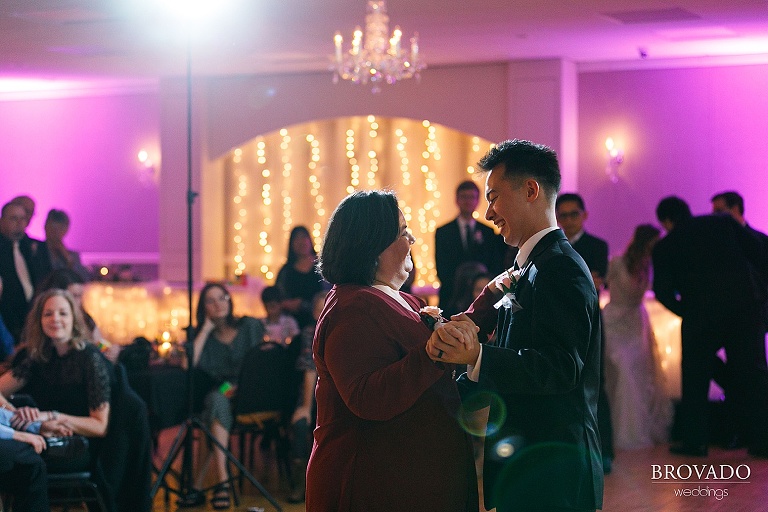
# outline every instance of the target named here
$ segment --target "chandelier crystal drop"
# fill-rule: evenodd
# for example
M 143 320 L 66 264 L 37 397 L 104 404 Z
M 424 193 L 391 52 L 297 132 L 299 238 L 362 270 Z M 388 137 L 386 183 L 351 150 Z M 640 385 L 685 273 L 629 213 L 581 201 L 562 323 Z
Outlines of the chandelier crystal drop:
M 343 39 L 341 33 L 337 31 L 334 38 L 335 49 L 334 64 L 334 83 L 338 83 L 339 77 L 360 84 L 372 83 L 372 93 L 380 92 L 382 84 L 393 84 L 400 80 L 415 77 L 419 79 L 420 71 L 427 67 L 420 57 L 417 32 L 410 40 L 410 48 L 404 51 L 401 44 L 402 32 L 397 25 L 389 37 L 389 20 L 385 0 L 368 0 L 364 34 L 359 25 L 354 31 L 351 47 L 345 53 L 342 48 Z

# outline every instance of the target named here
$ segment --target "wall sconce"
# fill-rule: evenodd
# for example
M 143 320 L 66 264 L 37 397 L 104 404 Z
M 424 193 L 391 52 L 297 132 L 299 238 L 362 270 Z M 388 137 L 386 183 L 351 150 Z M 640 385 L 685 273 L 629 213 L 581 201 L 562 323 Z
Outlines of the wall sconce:
M 137 158 L 140 165 L 138 171 L 139 175 L 139 179 L 142 185 L 149 186 L 157 183 L 157 174 L 154 161 L 153 160 L 146 149 L 142 149 L 137 153 Z
M 624 158 L 623 150 L 617 147 L 612 137 L 608 137 L 605 142 L 607 160 L 606 173 L 612 183 L 617 183 L 619 179 L 618 173 L 618 169 Z

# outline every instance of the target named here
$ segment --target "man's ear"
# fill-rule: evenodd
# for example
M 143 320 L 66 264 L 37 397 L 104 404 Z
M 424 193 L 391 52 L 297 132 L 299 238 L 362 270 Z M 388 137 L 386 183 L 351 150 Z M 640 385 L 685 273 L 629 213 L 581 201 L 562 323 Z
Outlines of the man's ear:
M 536 180 L 531 178 L 525 181 L 526 193 L 526 197 L 528 202 L 532 202 L 536 200 L 541 192 L 540 185 Z

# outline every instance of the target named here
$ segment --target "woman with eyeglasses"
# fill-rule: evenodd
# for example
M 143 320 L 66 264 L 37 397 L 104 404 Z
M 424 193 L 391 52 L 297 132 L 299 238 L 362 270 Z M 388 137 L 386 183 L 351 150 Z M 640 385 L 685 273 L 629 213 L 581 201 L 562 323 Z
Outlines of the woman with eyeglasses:
M 264 326 L 258 319 L 248 316 L 234 317 L 231 296 L 223 284 L 209 283 L 201 291 L 196 314 L 197 325 L 193 343 L 193 355 L 192 366 L 195 373 L 195 390 L 207 386 L 203 401 L 201 418 L 217 441 L 224 446 L 228 445 L 229 434 L 234 422 L 230 400 L 245 356 L 249 349 L 263 342 L 264 336 Z M 203 505 L 206 496 L 201 490 L 211 461 L 215 460 L 214 469 L 218 483 L 214 488 L 211 506 L 217 510 L 230 508 L 230 488 L 227 482 L 226 457 L 221 450 L 213 449 L 200 458 L 193 490 L 178 501 L 179 508 Z

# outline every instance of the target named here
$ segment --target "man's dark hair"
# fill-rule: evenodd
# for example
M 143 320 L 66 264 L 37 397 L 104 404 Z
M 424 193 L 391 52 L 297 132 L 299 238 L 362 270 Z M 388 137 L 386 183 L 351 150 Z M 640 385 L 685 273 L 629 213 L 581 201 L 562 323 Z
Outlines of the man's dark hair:
M 711 202 L 718 200 L 723 200 L 728 208 L 730 209 L 736 206 L 738 211 L 740 215 L 744 215 L 744 201 L 742 196 L 738 193 L 734 191 L 726 191 L 717 194 L 712 197 Z
M 348 284 L 369 285 L 373 283 L 379 256 L 399 235 L 399 216 L 398 203 L 394 193 L 387 191 L 357 191 L 343 199 L 333 213 L 329 221 L 318 266 L 323 277 L 331 284 Z
M 480 194 L 480 190 L 477 184 L 473 181 L 469 180 L 466 180 L 461 182 L 458 186 L 456 190 L 457 197 L 459 193 L 466 190 L 472 190 Z
M 267 303 L 274 302 L 281 302 L 285 299 L 285 295 L 281 287 L 275 286 L 267 286 L 262 290 L 261 295 L 261 299 L 262 303 L 266 305 Z
M 547 146 L 524 140 L 515 139 L 501 142 L 494 147 L 478 162 L 478 166 L 484 171 L 488 172 L 500 164 L 504 164 L 504 178 L 508 179 L 532 177 L 539 182 L 549 198 L 554 198 L 560 190 L 561 178 L 556 152 Z
M 659 222 L 670 221 L 675 225 L 692 217 L 690 209 L 687 203 L 682 199 L 676 196 L 669 196 L 662 199 L 659 203 L 656 209 L 656 215 Z
M 12 207 L 16 207 L 24 209 L 21 203 L 20 203 L 13 200 L 9 201 L 3 205 L 1 211 L 0 209 L 0 214 L 1 216 L 5 216 L 9 215 L 9 209 Z
M 52 209 L 48 212 L 45 224 L 54 223 L 65 224 L 66 226 L 70 226 L 70 220 L 69 216 L 65 211 L 56 209 Z
M 563 193 L 557 196 L 555 205 L 556 209 L 564 202 L 575 202 L 581 211 L 585 211 L 585 205 L 583 199 L 579 194 L 575 193 Z

